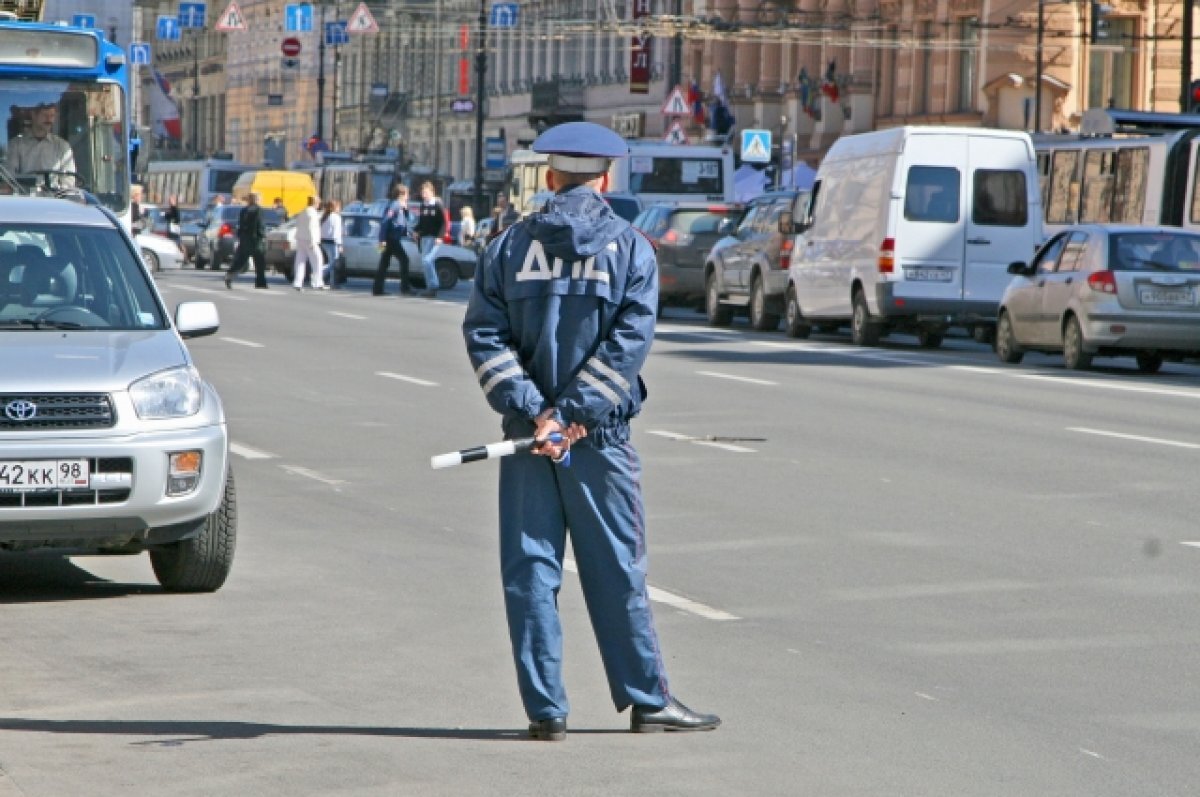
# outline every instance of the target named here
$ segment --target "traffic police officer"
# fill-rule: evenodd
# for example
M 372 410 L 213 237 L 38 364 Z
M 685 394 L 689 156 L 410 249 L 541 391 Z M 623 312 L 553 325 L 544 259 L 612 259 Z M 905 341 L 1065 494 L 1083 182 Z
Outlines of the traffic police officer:
M 563 740 L 569 706 L 562 678 L 562 637 L 557 605 L 568 528 L 583 591 L 617 710 L 632 706 L 631 731 L 713 730 L 720 718 L 692 711 L 671 696 L 647 593 L 645 535 L 639 457 L 630 442 L 629 424 L 647 395 L 639 374 L 653 339 L 658 297 L 657 266 L 651 244 L 609 208 L 601 196 L 611 160 L 628 154 L 628 144 L 613 131 L 591 123 L 575 122 L 552 127 L 535 141 L 532 150 L 549 154 L 547 184 L 556 193 L 541 211 L 513 226 L 489 245 L 462 325 L 469 357 L 487 401 L 501 416 L 505 436 L 546 439 L 533 456 L 507 457 L 500 464 L 500 551 L 507 617 L 521 695 L 534 739 Z M 570 449 L 570 466 L 553 464 Z M 546 440 L 554 431 L 562 434 L 561 444 Z

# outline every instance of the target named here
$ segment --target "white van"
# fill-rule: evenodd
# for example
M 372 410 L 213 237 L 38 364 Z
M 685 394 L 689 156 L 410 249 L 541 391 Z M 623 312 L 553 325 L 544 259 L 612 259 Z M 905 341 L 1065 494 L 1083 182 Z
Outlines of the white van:
M 1030 258 L 1043 237 L 1035 153 L 1029 136 L 1024 132 L 975 128 L 901 127 L 837 139 L 819 167 L 807 215 L 797 223 L 785 310 L 788 334 L 803 338 L 814 325 L 827 329 L 849 321 L 855 344 L 874 345 L 882 335 L 894 330 L 915 333 L 923 346 L 937 347 L 950 324 L 966 325 L 981 338 L 993 328 L 1000 299 L 1011 278 L 1007 271 L 1009 263 Z

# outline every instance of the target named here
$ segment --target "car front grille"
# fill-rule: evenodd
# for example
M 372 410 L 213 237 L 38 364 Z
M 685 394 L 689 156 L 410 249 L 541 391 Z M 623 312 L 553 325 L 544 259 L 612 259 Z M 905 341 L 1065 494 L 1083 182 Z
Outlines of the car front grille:
M 9 394 L 0 394 L 0 431 L 33 431 L 51 429 L 102 429 L 114 427 L 117 417 L 110 396 L 102 393 L 90 394 Z
M 128 457 L 90 458 L 90 486 L 86 488 L 25 491 L 0 491 L 0 508 L 23 507 L 46 507 L 89 506 L 122 503 L 128 499 L 132 490 L 133 478 L 133 459 Z

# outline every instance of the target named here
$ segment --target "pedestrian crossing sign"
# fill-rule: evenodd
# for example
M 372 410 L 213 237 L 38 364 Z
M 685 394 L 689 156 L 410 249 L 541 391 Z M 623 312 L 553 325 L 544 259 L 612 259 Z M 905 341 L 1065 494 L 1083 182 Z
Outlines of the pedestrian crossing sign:
M 359 4 L 346 22 L 346 32 L 352 34 L 378 33 L 379 29 L 378 25 L 365 2 L 360 2 Z
M 663 116 L 687 116 L 691 114 L 691 110 L 688 105 L 681 87 L 676 86 L 667 99 L 662 109 Z
M 755 163 L 768 163 L 771 159 L 771 130 L 747 129 L 742 131 L 741 144 L 741 159 L 746 162 Z
M 664 137 L 664 141 L 669 144 L 677 145 L 686 144 L 688 140 L 686 133 L 678 120 L 674 120 L 667 131 Z
M 229 4 L 219 17 L 215 26 L 215 30 L 220 31 L 243 31 L 247 30 L 245 18 L 237 3 L 233 0 Z

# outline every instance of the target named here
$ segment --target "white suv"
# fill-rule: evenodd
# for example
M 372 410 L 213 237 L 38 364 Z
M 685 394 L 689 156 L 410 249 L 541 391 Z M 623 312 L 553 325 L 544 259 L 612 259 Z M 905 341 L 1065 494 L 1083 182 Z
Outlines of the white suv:
M 148 553 L 161 586 L 172 591 L 216 591 L 224 582 L 232 565 L 236 535 L 235 488 L 228 458 L 228 434 L 222 405 L 213 387 L 199 377 L 182 339 L 211 334 L 218 329 L 218 314 L 212 302 L 180 302 L 172 320 L 132 241 L 111 214 L 101 208 L 61 199 L 0 197 L 0 551 L 60 551 L 64 553 Z

